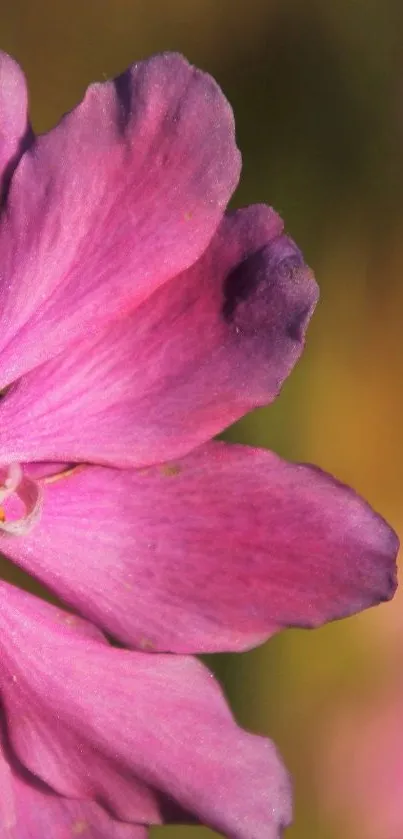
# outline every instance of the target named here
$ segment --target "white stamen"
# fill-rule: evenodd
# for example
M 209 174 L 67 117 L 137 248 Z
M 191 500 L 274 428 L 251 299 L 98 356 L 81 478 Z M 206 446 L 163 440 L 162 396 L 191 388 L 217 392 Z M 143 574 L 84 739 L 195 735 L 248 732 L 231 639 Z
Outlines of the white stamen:
M 2 486 L 0 486 L 0 504 L 15 491 L 22 480 L 23 474 L 21 466 L 17 463 L 13 463 L 8 466 L 5 478 L 2 481 Z
M 0 520 L 0 530 L 8 534 L 21 536 L 26 534 L 32 527 L 38 519 L 41 513 L 43 498 L 43 492 L 40 484 L 24 475 L 20 464 L 13 464 L 8 467 L 8 475 L 3 483 L 3 487 L 0 491 L 0 502 L 9 497 L 14 491 L 24 505 L 25 509 L 25 515 L 18 519 L 10 519 Z

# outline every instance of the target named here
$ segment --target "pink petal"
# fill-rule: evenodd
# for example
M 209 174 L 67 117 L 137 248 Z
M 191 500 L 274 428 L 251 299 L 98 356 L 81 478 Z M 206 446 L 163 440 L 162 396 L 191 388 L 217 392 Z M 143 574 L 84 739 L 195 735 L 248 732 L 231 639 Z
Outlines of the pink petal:
M 29 140 L 30 130 L 28 123 L 28 99 L 25 78 L 18 64 L 4 52 L 0 51 L 0 199 L 3 200 L 13 171 Z
M 240 730 L 232 719 L 222 694 L 211 673 L 190 657 L 150 655 L 115 649 L 94 638 L 82 622 L 29 595 L 2 582 L 0 586 L 0 690 L 4 705 L 10 742 L 22 764 L 59 793 L 95 801 L 111 809 L 117 817 L 127 821 L 160 823 L 164 818 L 164 805 L 175 803 L 210 826 L 236 839 L 277 838 L 290 817 L 288 781 L 271 742 Z
M 261 642 L 279 628 L 296 625 L 310 627 L 355 613 L 392 596 L 395 589 L 395 561 L 398 539 L 385 521 L 351 490 L 314 467 L 290 464 L 267 451 L 212 442 L 178 462 L 136 471 L 86 467 L 57 482 L 45 485 L 43 519 L 25 536 L 17 538 L 1 535 L 0 550 L 42 581 L 68 603 L 122 642 L 141 648 L 185 652 L 199 652 L 247 649 Z
M 0 756 L 0 839 L 43 839 L 48 836 L 51 828 L 53 839 L 75 838 L 82 835 L 86 839 L 147 839 L 148 832 L 144 827 L 125 824 L 114 819 L 95 802 L 70 799 L 54 794 L 52 790 L 24 769 L 16 759 L 5 736 L 3 721 L 1 725 Z
M 90 86 L 82 103 L 51 132 L 38 138 L 23 157 L 13 177 L 0 232 L 2 312 L 0 326 L 2 359 L 0 388 L 89 333 L 96 335 L 101 327 L 136 306 L 157 287 L 193 263 L 204 251 L 221 219 L 224 209 L 239 179 L 240 159 L 235 143 L 232 111 L 216 83 L 175 54 L 164 54 L 135 65 L 114 81 Z
M 55 460 L 101 462 L 121 466 L 150 464 L 180 456 L 211 437 L 257 405 L 272 402 L 303 349 L 305 329 L 317 298 L 317 287 L 296 246 L 282 232 L 282 220 L 268 207 L 255 206 L 226 217 L 205 255 L 187 272 L 166 285 L 129 317 L 110 328 L 99 338 L 86 340 L 26 376 L 10 389 L 0 404 L 0 461 Z

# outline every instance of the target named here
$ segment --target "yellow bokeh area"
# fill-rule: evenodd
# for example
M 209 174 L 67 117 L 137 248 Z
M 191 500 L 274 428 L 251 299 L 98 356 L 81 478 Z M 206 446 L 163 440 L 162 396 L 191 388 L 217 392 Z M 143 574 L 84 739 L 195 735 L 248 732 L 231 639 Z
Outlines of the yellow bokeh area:
M 244 175 L 233 205 L 264 201 L 276 207 L 314 270 L 321 288 L 321 301 L 310 329 L 306 352 L 275 405 L 246 417 L 225 435 L 229 439 L 272 448 L 289 459 L 314 462 L 359 490 L 398 530 L 403 528 L 403 197 L 403 3 L 399 0 L 304 0 L 107 0 L 16 0 L 0 5 L 0 47 L 14 55 L 25 68 L 30 87 L 34 129 L 46 130 L 80 98 L 88 82 L 116 74 L 134 60 L 162 50 L 178 50 L 217 78 L 234 107 L 238 138 L 244 159 Z M 259 649 L 243 655 L 210 657 L 209 662 L 224 684 L 236 716 L 242 724 L 275 739 L 295 780 L 295 824 L 286 835 L 293 839 L 373 839 L 354 813 L 354 801 L 332 796 L 334 785 L 330 752 L 341 710 L 362 706 L 390 679 L 394 660 L 389 649 L 403 645 L 403 606 L 400 600 L 314 632 L 292 630 L 280 635 Z M 155 829 L 154 838 L 202 839 L 214 835 L 201 827 Z M 349 737 L 341 723 L 338 738 Z M 378 839 L 398 839 L 385 834 Z

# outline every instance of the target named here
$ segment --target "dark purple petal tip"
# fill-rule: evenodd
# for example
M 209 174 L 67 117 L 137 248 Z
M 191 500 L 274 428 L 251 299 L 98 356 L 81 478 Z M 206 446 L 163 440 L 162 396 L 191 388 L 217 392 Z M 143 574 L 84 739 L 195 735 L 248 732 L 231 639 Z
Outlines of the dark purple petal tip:
M 318 298 L 318 287 L 311 272 L 306 266 L 301 252 L 289 237 L 282 235 L 240 263 L 227 277 L 224 288 L 224 298 L 223 315 L 226 320 L 233 323 L 236 330 L 241 330 L 243 334 L 255 335 L 262 330 L 267 330 L 268 326 L 277 322 L 280 330 L 286 326 L 286 331 L 291 339 L 297 343 L 303 340 L 308 323 Z

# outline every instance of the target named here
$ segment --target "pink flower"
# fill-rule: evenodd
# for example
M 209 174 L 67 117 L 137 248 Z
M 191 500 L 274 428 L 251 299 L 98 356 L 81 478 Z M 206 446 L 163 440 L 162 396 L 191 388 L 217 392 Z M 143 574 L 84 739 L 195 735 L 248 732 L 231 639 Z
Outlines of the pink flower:
M 350 490 L 313 467 L 288 464 L 269 452 L 207 441 L 253 407 L 272 401 L 302 351 L 305 329 L 317 298 L 317 287 L 296 246 L 284 233 L 281 220 L 271 208 L 256 206 L 224 216 L 225 206 L 237 182 L 240 164 L 230 108 L 214 81 L 178 56 L 167 54 L 139 63 L 114 81 L 90 86 L 83 102 L 50 133 L 34 139 L 27 125 L 25 84 L 19 67 L 4 55 L 1 64 L 0 113 L 7 113 L 0 158 L 7 174 L 0 228 L 1 274 L 1 380 L 7 391 L 0 403 L 0 462 L 32 518 L 18 523 L 23 535 L 10 534 L 10 515 L 3 525 L 2 550 L 81 613 L 126 644 L 165 651 L 196 652 L 251 647 L 284 625 L 313 625 L 352 613 L 393 595 L 397 539 L 386 523 Z M 28 468 L 26 464 L 42 461 L 84 465 L 65 480 L 46 483 L 32 479 L 63 467 Z M 16 464 L 23 464 L 24 479 L 19 482 Z
M 106 810 L 94 802 L 67 798 L 57 795 L 45 784 L 29 773 L 18 761 L 10 748 L 5 735 L 4 721 L 0 725 L 1 736 L 0 746 L 0 839 L 43 839 L 53 829 L 53 837 L 78 837 L 83 834 L 86 839 L 147 839 L 147 829 L 141 826 L 126 824 L 113 818 Z
M 258 839 L 263 835 L 275 839 L 290 819 L 289 781 L 269 740 L 241 731 L 232 719 L 218 685 L 204 666 L 191 657 L 149 654 L 112 648 L 92 625 L 6 584 L 0 582 L 0 691 L 12 756 L 9 769 L 0 755 L 0 781 L 4 773 L 9 782 L 0 786 L 0 832 L 12 812 L 23 822 L 17 837 L 23 836 L 25 813 L 35 798 L 45 814 L 54 812 L 58 829 L 68 820 L 106 821 L 106 810 L 121 822 L 151 824 L 189 819 L 192 815 L 234 839 Z M 44 805 L 39 799 L 44 783 L 55 793 L 82 802 L 75 804 L 47 797 Z M 116 839 L 127 837 L 115 827 Z M 25 774 L 20 776 L 17 763 L 23 765 Z M 97 811 L 92 802 L 97 802 L 104 809 Z
M 214 81 L 175 55 L 161 55 L 134 66 L 115 81 L 91 86 L 81 104 L 48 134 L 35 138 L 28 124 L 25 82 L 18 66 L 4 54 L 0 59 L 0 153 L 2 210 L 0 220 L 0 387 L 5 390 L 0 403 L 0 527 L 2 551 L 95 625 L 133 649 L 181 653 L 248 649 L 287 625 L 313 626 L 354 612 L 393 596 L 397 539 L 384 520 L 350 490 L 314 467 L 288 464 L 270 452 L 213 442 L 212 437 L 252 408 L 272 401 L 301 353 L 307 325 L 317 299 L 317 286 L 296 245 L 284 234 L 282 221 L 272 209 L 261 205 L 225 214 L 241 166 L 230 108 Z M 83 819 L 93 824 L 108 813 L 124 822 L 147 824 L 190 815 L 237 839 L 275 838 L 290 818 L 287 778 L 269 741 L 242 732 L 233 722 L 212 676 L 191 658 L 112 649 L 95 627 L 46 605 L 3 584 L 0 590 L 0 681 L 6 741 L 5 764 L 18 813 L 23 813 L 28 795 L 39 794 L 60 811 L 59 824 L 70 817 L 70 805 L 48 797 L 40 786 L 27 793 L 27 772 L 56 794 L 83 801 Z

